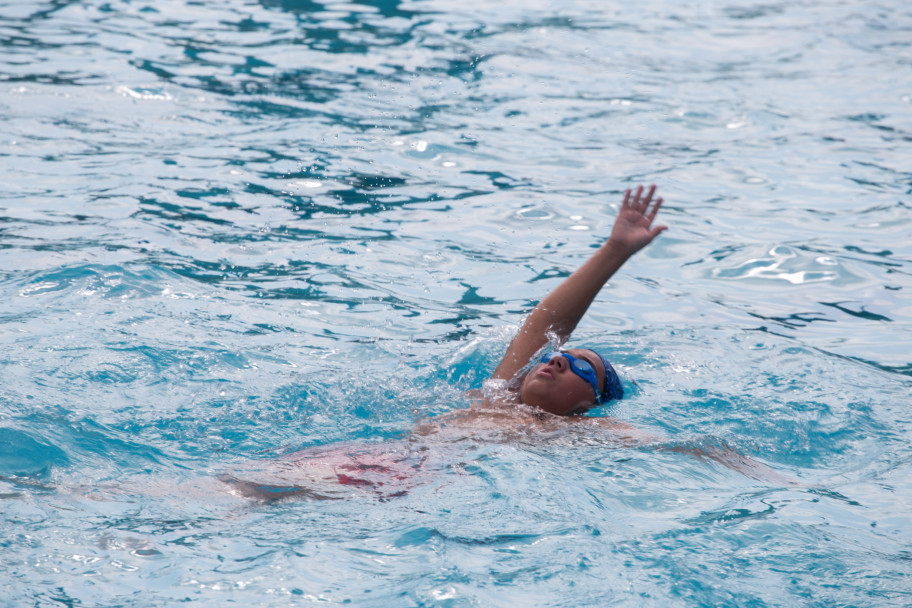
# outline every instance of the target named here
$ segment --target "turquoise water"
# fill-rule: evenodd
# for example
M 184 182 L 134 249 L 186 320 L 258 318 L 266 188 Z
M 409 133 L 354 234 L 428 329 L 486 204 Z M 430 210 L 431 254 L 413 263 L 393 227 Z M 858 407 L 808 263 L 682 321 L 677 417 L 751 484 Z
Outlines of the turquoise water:
M 4 606 L 334 605 L 393 606 L 907 606 L 912 604 L 912 214 L 912 10 L 905 2 L 643 2 L 632 5 L 588 1 L 507 3 L 247 1 L 157 2 L 7 2 L 0 6 L 0 341 L 0 503 Z M 466 407 L 465 390 L 479 387 L 531 306 L 585 259 L 609 230 L 624 187 L 658 182 L 671 228 L 609 283 L 574 338 L 611 354 L 631 396 L 607 413 L 668 439 L 636 448 L 583 425 L 530 433 L 490 429 L 441 440 L 408 434 L 422 419 Z M 306 496 L 270 503 L 230 495 L 218 478 L 226 472 L 269 485 L 296 454 L 355 454 L 419 472 L 377 485 L 338 486 L 330 501 Z M 797 486 L 752 478 L 681 451 L 714 445 L 735 449 L 800 482 Z

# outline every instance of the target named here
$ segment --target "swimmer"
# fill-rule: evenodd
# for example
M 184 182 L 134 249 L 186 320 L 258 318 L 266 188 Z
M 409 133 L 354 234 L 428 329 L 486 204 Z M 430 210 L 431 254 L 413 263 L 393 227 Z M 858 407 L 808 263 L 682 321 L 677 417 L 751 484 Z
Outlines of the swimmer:
M 139 490 L 146 494 L 173 495 L 176 501 L 193 494 L 205 495 L 213 489 L 243 500 L 252 498 L 264 502 L 294 498 L 326 500 L 362 495 L 385 499 L 404 495 L 417 485 L 430 482 L 440 470 L 458 468 L 460 456 L 452 449 L 464 439 L 484 438 L 499 442 L 532 438 L 537 442 L 572 423 L 586 433 L 603 428 L 602 445 L 635 446 L 680 453 L 716 462 L 754 479 L 796 486 L 794 481 L 717 440 L 707 447 L 700 442 L 672 442 L 612 418 L 583 416 L 588 409 L 622 399 L 624 391 L 618 375 L 607 360 L 593 349 L 577 348 L 561 350 L 607 281 L 634 255 L 668 228 L 654 223 L 663 201 L 653 186 L 626 191 L 608 240 L 581 266 L 533 308 L 482 391 L 469 407 L 419 422 L 415 429 L 399 440 L 376 443 L 352 442 L 309 448 L 275 458 L 238 463 L 219 476 L 180 484 L 145 482 Z M 109 493 L 131 489 L 117 484 L 110 488 L 85 488 L 85 495 L 102 500 Z

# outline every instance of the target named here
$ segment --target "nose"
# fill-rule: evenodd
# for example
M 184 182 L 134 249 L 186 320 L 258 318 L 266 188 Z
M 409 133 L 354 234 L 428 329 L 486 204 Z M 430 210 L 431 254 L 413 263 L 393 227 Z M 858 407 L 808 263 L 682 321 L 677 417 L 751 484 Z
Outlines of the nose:
M 556 355 L 550 359 L 546 365 L 551 366 L 561 371 L 566 367 L 568 362 L 563 356 Z

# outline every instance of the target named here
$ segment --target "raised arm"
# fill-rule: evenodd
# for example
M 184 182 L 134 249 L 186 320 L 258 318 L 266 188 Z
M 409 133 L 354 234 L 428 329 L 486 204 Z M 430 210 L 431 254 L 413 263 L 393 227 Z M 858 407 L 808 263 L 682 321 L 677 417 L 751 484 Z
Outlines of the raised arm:
M 667 227 L 663 225 L 653 226 L 653 221 L 662 203 L 662 198 L 653 199 L 655 188 L 654 184 L 645 192 L 641 185 L 633 192 L 628 189 L 608 240 L 596 251 L 594 255 L 539 303 L 530 314 L 493 374 L 492 379 L 510 380 L 548 340 L 548 333 L 555 333 L 562 343 L 567 340 L 603 286 L 630 257 L 648 244 Z

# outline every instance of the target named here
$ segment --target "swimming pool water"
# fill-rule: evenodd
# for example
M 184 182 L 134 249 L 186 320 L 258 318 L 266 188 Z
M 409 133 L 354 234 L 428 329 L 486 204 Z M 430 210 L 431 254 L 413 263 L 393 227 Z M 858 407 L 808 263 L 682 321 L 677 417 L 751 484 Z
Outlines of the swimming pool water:
M 3 606 L 337 605 L 397 606 L 908 606 L 912 601 L 912 355 L 912 256 L 909 152 L 912 135 L 912 11 L 904 2 L 590 2 L 297 1 L 150 1 L 7 2 L 0 6 L 0 291 L 0 496 Z M 630 397 L 603 412 L 664 437 L 644 447 L 627 447 L 609 433 L 578 425 L 557 430 L 489 429 L 433 437 L 410 434 L 427 417 L 464 409 L 532 305 L 584 260 L 608 233 L 624 188 L 659 183 L 668 230 L 605 287 L 573 341 L 599 347 L 616 362 Z M 362 460 L 326 500 L 307 496 L 266 502 L 230 495 L 218 477 L 227 474 L 280 489 L 287 463 L 312 453 Z M 800 484 L 740 473 L 686 452 L 736 449 Z

